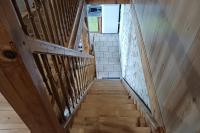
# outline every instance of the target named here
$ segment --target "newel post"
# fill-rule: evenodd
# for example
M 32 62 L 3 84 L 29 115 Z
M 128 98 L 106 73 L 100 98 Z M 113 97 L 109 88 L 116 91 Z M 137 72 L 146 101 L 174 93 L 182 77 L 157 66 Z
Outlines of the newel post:
M 10 0 L 0 0 L 0 90 L 1 92 L 9 102 L 27 126 L 28 126 L 32 133 L 64 133 L 64 129 L 59 123 L 48 100 L 43 83 L 42 79 L 39 72 L 37 68 L 32 54 L 26 41 L 26 37 L 23 32 L 16 15 L 12 4 Z

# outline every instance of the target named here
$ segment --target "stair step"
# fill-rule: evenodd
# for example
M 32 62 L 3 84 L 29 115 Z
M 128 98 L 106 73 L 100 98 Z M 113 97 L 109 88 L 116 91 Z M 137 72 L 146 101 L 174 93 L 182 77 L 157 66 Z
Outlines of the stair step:
M 101 103 L 97 103 L 99 104 L 93 103 L 82 103 L 81 105 L 81 109 L 85 110 L 86 109 L 90 110 L 95 109 L 99 109 L 97 110 L 102 109 L 102 107 L 107 109 L 108 110 L 122 109 L 127 110 L 136 110 L 137 108 L 138 107 L 134 104 L 117 104 L 109 103 L 111 104 L 105 103 L 107 104 Z
M 84 102 L 93 103 L 98 103 L 96 104 L 101 103 L 105 103 L 106 104 L 111 103 L 115 104 L 120 103 L 125 103 L 123 104 L 128 103 L 132 103 L 134 102 L 130 99 L 126 98 L 113 97 L 109 97 L 111 98 L 105 96 L 99 97 L 92 97 L 88 96 L 84 101 Z
M 126 127 L 127 126 L 131 126 L 136 127 L 138 124 L 138 119 L 139 118 L 135 117 L 132 119 L 131 119 L 128 117 L 94 117 L 96 118 L 92 117 L 82 117 L 78 118 L 75 118 L 73 122 L 74 125 L 80 125 L 84 126 L 95 125 L 105 125 L 109 126 L 107 125 L 116 126 L 122 126 Z
M 81 105 L 80 108 L 76 114 L 76 116 L 73 120 L 72 128 L 71 128 L 70 132 L 73 133 L 151 133 L 151 128 L 147 127 L 145 119 L 141 117 L 141 113 L 137 110 L 137 106 L 135 105 L 131 99 L 129 99 L 128 93 L 124 88 L 120 81 L 112 81 L 98 80 L 93 84 L 84 101 Z
M 114 110 L 107 110 L 101 109 L 103 110 L 79 110 L 77 114 L 77 117 L 101 117 L 99 116 L 107 117 L 111 117 L 109 116 L 114 117 L 112 116 L 121 117 L 130 117 L 130 119 L 133 117 L 138 117 L 140 116 L 140 112 L 135 110 L 133 111 L 126 110 L 122 111 Z
M 151 129 L 148 127 L 132 127 L 128 128 L 118 127 L 110 127 L 102 125 L 100 126 L 92 126 L 82 127 L 78 127 L 74 126 L 70 131 L 72 133 L 151 133 Z
M 94 86 L 96 87 L 92 88 L 92 90 L 111 90 L 109 91 L 116 90 L 122 90 L 127 91 L 125 90 L 121 87 L 104 87 Z
M 118 99 L 128 99 L 129 98 L 128 95 L 102 95 L 104 96 L 100 95 L 97 95 L 93 94 L 95 95 L 88 94 L 86 98 L 97 98 L 110 99 L 110 98 L 113 99 L 113 98 Z
M 125 95 L 129 94 L 124 90 L 90 90 L 89 93 L 92 94 L 113 94 L 111 95 L 120 94 L 127 94 Z

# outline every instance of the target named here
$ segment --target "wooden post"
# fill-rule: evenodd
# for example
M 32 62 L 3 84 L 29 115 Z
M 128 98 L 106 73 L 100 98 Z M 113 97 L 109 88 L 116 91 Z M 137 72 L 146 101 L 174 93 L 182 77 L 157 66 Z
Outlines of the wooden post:
M 64 133 L 64 128 L 60 125 L 52 108 L 48 100 L 42 78 L 35 63 L 32 53 L 26 40 L 27 38 L 23 32 L 20 24 L 16 14 L 15 13 L 11 0 L 0 0 L 0 89 L 1 93 L 2 93 L 25 123 L 28 126 L 32 133 Z

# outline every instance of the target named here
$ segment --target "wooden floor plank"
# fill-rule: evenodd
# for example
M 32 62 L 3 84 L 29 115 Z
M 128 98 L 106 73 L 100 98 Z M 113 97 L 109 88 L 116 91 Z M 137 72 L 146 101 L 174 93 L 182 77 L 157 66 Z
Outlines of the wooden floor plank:
M 11 106 L 0 92 L 0 133 L 30 133 L 30 131 L 25 124 L 17 114 Z

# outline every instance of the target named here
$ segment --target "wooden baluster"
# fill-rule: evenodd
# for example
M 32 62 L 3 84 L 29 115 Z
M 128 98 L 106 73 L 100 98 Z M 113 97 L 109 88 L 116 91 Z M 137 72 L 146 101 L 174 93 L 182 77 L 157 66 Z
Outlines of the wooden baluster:
M 71 113 L 70 107 L 67 94 L 66 90 L 64 86 L 64 83 L 62 79 L 62 74 L 59 70 L 57 61 L 55 56 L 53 54 L 51 57 L 56 71 L 56 75 L 57 74 L 61 89 L 62 93 L 64 97 L 65 103 L 68 109 L 69 113 Z
M 52 0 L 52 3 L 56 18 L 58 27 L 60 31 L 60 35 L 62 39 L 63 43 L 64 42 L 63 46 L 65 46 L 66 38 L 65 39 L 66 35 L 65 37 L 65 32 L 62 26 L 62 21 L 61 23 L 62 19 L 61 21 L 61 16 L 60 16 L 58 8 L 59 8 L 56 1 L 58 0 Z
M 80 62 L 79 58 L 76 58 L 75 60 L 77 67 L 78 76 L 80 83 L 80 88 L 82 95 L 84 93 L 82 84 L 83 82 L 81 77 L 81 73 L 80 66 L 81 68 L 80 63 Z
M 70 24 L 73 28 L 73 23 L 74 19 L 73 14 L 73 9 L 72 4 L 73 6 L 73 1 L 72 0 L 68 0 L 69 4 L 70 14 L 69 12 L 70 16 Z
M 56 19 L 52 4 L 52 1 L 50 0 L 48 1 L 47 1 L 49 6 L 51 18 L 52 18 L 52 23 L 54 28 L 55 34 L 55 39 L 56 37 L 55 41 L 57 44 L 62 45 L 64 44 L 64 41 L 62 37 L 58 35 L 60 34 L 61 35 L 58 24 L 56 23 Z
M 91 70 L 90 69 L 89 59 L 87 59 L 87 85 L 89 82 L 88 83 L 89 80 L 89 74 Z
M 74 69 L 76 81 L 77 81 L 77 84 L 79 92 L 79 97 L 81 97 L 82 96 L 81 91 L 80 81 L 78 75 L 79 77 L 78 72 L 78 70 L 76 64 L 76 62 L 73 56 L 72 58 L 72 64 Z
M 22 29 L 26 35 L 28 35 L 27 26 L 24 24 L 22 16 L 19 8 L 17 4 L 16 0 L 12 0 L 12 3 L 14 7 L 19 21 L 22 27 Z
M 50 0 L 48 1 L 51 14 L 52 18 L 52 20 L 54 27 L 55 35 L 56 33 L 57 42 L 63 46 L 64 46 L 64 40 L 62 34 L 62 29 L 60 25 L 59 16 L 58 17 L 57 12 L 55 8 L 53 7 L 55 6 L 53 1 L 55 0 Z
M 81 79 L 82 83 L 81 81 L 81 86 L 83 90 L 84 93 L 84 77 L 83 73 L 84 75 L 83 70 L 83 58 L 79 58 L 80 66 Z
M 65 27 L 64 18 L 62 10 L 62 6 L 61 5 L 60 0 L 55 0 L 55 5 L 56 3 L 55 7 L 57 8 L 58 15 L 60 20 L 60 24 L 63 32 L 65 43 L 64 47 L 65 46 L 67 46 L 66 43 L 68 42 L 67 35 Z
M 61 116 L 61 120 L 63 121 L 65 120 L 64 111 L 65 107 L 63 106 L 61 101 L 60 98 L 58 91 L 58 88 L 57 90 L 56 85 L 54 77 L 53 77 L 51 69 L 49 64 L 48 59 L 46 56 L 42 56 L 43 61 L 45 69 L 46 69 L 47 75 L 51 85 L 53 94 L 56 102 L 58 106 Z
M 73 80 L 76 82 L 74 82 L 75 84 L 78 98 L 80 99 L 80 92 L 78 84 L 78 82 L 76 74 L 76 70 L 74 66 L 72 58 L 74 57 L 68 57 L 68 58 L 70 62 L 70 67 L 72 71 Z
M 46 26 L 48 29 L 50 37 L 50 41 L 54 43 L 55 43 L 54 33 L 53 32 L 51 23 L 50 19 L 46 5 L 45 1 L 43 0 L 37 0 L 40 1 L 39 4 L 42 5 L 43 11 L 44 11 L 44 15 L 46 20 L 46 24 L 48 24 Z
M 62 0 L 60 1 L 61 5 L 61 9 L 63 17 L 63 19 L 65 27 L 67 37 L 69 37 L 70 36 L 69 29 L 70 26 L 68 25 L 67 16 L 68 12 L 66 10 L 66 0 Z
M 39 35 L 39 31 L 38 33 L 37 27 L 34 20 L 34 16 L 31 11 L 31 10 L 28 0 L 24 0 L 25 5 L 30 19 L 33 30 L 36 38 L 40 38 Z
M 84 76 L 84 80 L 83 78 L 84 84 L 84 88 L 87 89 L 87 85 L 86 83 L 87 81 L 86 82 L 87 72 L 86 74 L 87 63 L 86 65 L 87 61 L 86 63 L 87 59 L 84 59 L 84 72 L 83 70 Z
M 47 90 L 50 96 L 51 94 L 52 96 L 52 91 L 49 84 L 45 74 L 45 72 L 41 62 L 39 58 L 39 55 L 35 54 L 33 54 L 35 61 L 39 70 L 45 84 L 47 88 Z
M 72 90 L 69 78 L 68 71 L 68 66 L 66 65 L 65 58 L 67 57 L 62 56 L 61 59 L 64 69 L 65 77 L 67 85 L 66 87 L 68 88 L 66 88 L 71 99 L 72 105 L 74 109 L 74 101 L 73 90 Z
M 78 98 L 78 94 L 77 90 L 74 79 L 73 75 L 73 71 L 71 67 L 71 62 L 68 56 L 67 59 L 67 60 L 69 68 L 70 82 L 74 91 L 75 99 L 76 103 L 78 103 L 77 98 Z
M 39 19 L 41 27 L 43 32 L 44 38 L 46 41 L 49 41 L 49 38 L 47 30 L 42 16 L 41 11 L 40 13 L 41 8 L 39 0 L 33 0 L 35 1 L 36 9 Z
M 70 22 L 70 20 L 68 16 L 69 16 L 69 9 L 67 4 L 69 3 L 67 1 L 69 0 L 62 0 L 63 5 L 64 7 L 63 6 L 64 10 L 65 19 L 66 23 L 67 27 L 66 26 L 67 30 L 67 37 L 68 35 L 70 38 L 70 34 L 71 30 L 70 31 L 71 27 L 71 26 L 69 22 Z

